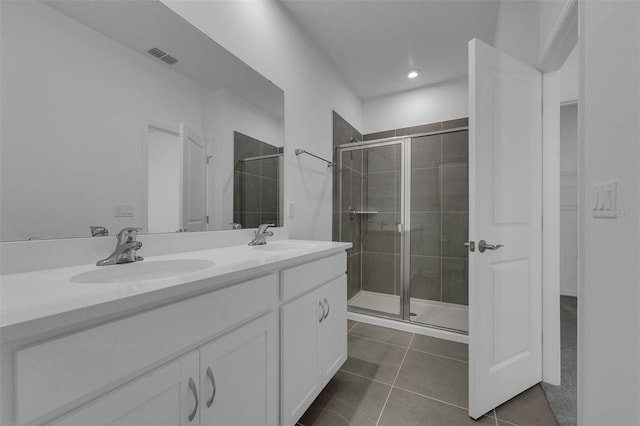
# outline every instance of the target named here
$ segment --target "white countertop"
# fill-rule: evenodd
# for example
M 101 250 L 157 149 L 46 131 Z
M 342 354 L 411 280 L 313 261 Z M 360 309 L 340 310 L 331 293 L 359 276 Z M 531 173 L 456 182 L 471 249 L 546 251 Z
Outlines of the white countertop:
M 64 329 L 75 325 L 126 314 L 218 288 L 235 281 L 239 281 L 341 252 L 351 247 L 351 243 L 293 240 L 283 240 L 267 243 L 274 247 L 280 244 L 305 243 L 306 247 L 299 249 L 265 251 L 245 245 L 146 257 L 144 262 L 180 259 L 201 259 L 215 262 L 212 266 L 193 272 L 150 280 L 133 282 L 89 284 L 73 282 L 71 278 L 80 274 L 105 268 L 126 268 L 128 264 L 99 267 L 92 264 L 4 275 L 0 276 L 0 341 L 5 342 Z

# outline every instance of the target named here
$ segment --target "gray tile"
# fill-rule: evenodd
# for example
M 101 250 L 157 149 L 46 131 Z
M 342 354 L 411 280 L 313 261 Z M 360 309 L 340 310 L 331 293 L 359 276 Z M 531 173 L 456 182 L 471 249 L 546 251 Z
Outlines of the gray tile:
M 427 133 L 441 130 L 441 122 L 434 123 L 421 125 L 420 125 L 396 129 L 396 136 L 403 136 L 419 134 L 423 133 Z
M 261 153 L 261 155 L 270 155 L 277 154 L 278 152 L 278 147 L 275 146 L 265 142 L 260 141 Z
M 362 251 L 382 253 L 396 253 L 396 240 L 398 235 L 397 228 L 397 218 L 395 213 L 378 213 L 380 214 L 364 216 L 362 235 Z
M 470 425 L 495 425 L 495 419 L 485 416 L 476 421 L 470 418 L 466 410 L 395 388 L 393 388 L 390 395 L 379 423 L 381 425 L 399 425 L 444 426 L 457 425 L 455 426 Z
M 350 320 L 347 320 L 347 331 L 349 332 L 354 326 L 358 324 L 358 322 Z
M 362 289 L 381 293 L 394 294 L 395 272 L 395 255 L 391 254 L 386 254 L 363 252 L 362 271 Z
M 363 200 L 363 176 L 360 172 L 353 170 L 351 178 L 351 205 L 354 209 L 358 210 L 362 210 Z
M 267 158 L 259 161 L 261 164 L 261 176 L 264 177 L 276 180 L 279 176 L 279 157 L 274 157 L 272 158 Z
M 431 257 L 417 256 L 411 255 L 411 297 L 420 299 L 440 301 L 441 297 L 440 257 Z
M 411 344 L 411 348 L 422 351 L 457 359 L 461 361 L 468 361 L 468 345 L 466 344 L 460 343 L 442 339 L 416 334 Z
M 438 168 L 430 168 L 428 169 L 417 169 L 411 171 L 411 207 L 412 211 L 439 211 L 440 207 L 439 172 Z
M 348 292 L 348 299 L 349 299 L 356 295 L 361 289 L 361 254 L 357 253 L 348 257 L 347 262 L 347 270 Z
M 407 354 L 395 384 L 395 386 L 463 407 L 468 407 L 468 367 L 466 363 L 421 352 L 409 350 Z
M 278 181 L 266 178 L 260 178 L 260 211 L 268 213 L 276 213 L 278 210 Z
M 233 207 L 234 211 L 240 211 L 242 207 L 241 204 L 241 198 L 242 194 L 241 189 L 241 185 L 242 179 L 241 181 L 242 174 L 238 171 L 234 171 L 234 205 Z
M 344 144 L 349 143 L 351 134 L 351 127 L 347 121 L 334 111 L 333 112 L 333 145 L 336 146 Z
M 366 134 L 363 135 L 363 140 L 366 141 L 381 139 L 389 138 L 395 136 L 395 130 L 387 130 L 389 131 L 384 131 Z
M 399 346 L 408 347 L 412 337 L 412 333 L 405 332 L 385 327 L 382 327 L 364 323 L 359 323 L 352 329 L 351 334 L 374 339 Z
M 399 185 L 396 181 L 397 172 L 391 172 L 385 172 L 381 173 L 367 174 L 365 180 L 365 185 L 366 191 L 363 195 L 366 200 L 365 208 L 369 210 L 373 210 L 381 212 L 395 212 L 399 211 L 399 199 L 398 189 Z
M 466 259 L 460 259 L 442 258 L 442 301 L 450 303 L 454 303 L 464 305 L 468 305 L 468 264 Z
M 361 132 L 360 132 L 356 129 L 352 127 L 351 128 L 351 142 L 359 142 L 363 141 L 363 136 Z
M 260 213 L 258 212 L 242 212 L 242 218 L 241 223 L 243 228 L 257 228 L 260 224 Z
M 465 164 L 461 166 L 452 166 L 442 167 L 441 171 L 442 187 L 441 191 L 442 207 L 442 211 L 468 211 L 468 168 Z
M 392 384 L 400 367 L 406 350 L 401 347 L 384 343 L 358 336 L 351 333 L 348 336 L 348 358 L 341 368 L 343 370 L 385 383 Z
M 556 425 L 555 419 L 549 407 L 543 391 L 539 385 L 535 385 L 522 393 L 496 408 L 497 417 L 502 420 L 517 424 L 521 426 L 536 425 L 536 426 L 549 425 Z
M 456 132 L 442 135 L 442 164 L 464 163 L 468 163 L 468 131 L 461 132 Z
M 456 119 L 442 122 L 442 129 L 445 130 L 452 129 L 460 127 L 464 127 L 468 126 L 468 118 L 459 118 L 461 119 Z
M 443 257 L 467 258 L 468 250 L 464 244 L 468 239 L 468 213 L 442 213 L 442 231 L 441 252 Z
M 440 213 L 431 213 L 413 212 L 410 217 L 411 221 L 411 228 L 410 232 L 411 244 L 411 255 L 434 256 L 440 256 L 441 248 Z
M 276 225 L 277 226 L 279 226 L 279 222 L 278 215 L 277 213 L 267 212 L 261 212 L 260 215 L 260 223 L 272 223 Z
M 385 146 L 370 148 L 366 149 L 365 153 L 366 171 L 368 173 L 374 173 L 399 170 L 400 166 L 401 149 L 399 145 L 385 145 Z
M 361 218 L 358 216 L 352 219 L 348 213 L 344 212 L 341 214 L 342 220 L 342 226 L 341 230 L 340 241 L 347 242 L 352 242 L 353 246 L 352 248 L 347 250 L 348 254 L 349 255 L 361 252 L 361 248 L 360 223 Z
M 343 167 L 341 171 L 341 190 L 342 200 L 341 211 L 348 212 L 350 207 L 353 207 L 354 198 L 352 193 L 353 189 L 353 185 L 352 182 L 354 178 L 354 173 L 352 169 Z
M 386 385 L 339 371 L 330 381 L 310 407 L 300 419 L 300 423 L 306 426 L 314 426 L 325 425 L 329 426 L 352 425 L 375 425 L 386 400 L 390 387 Z
M 441 164 L 441 143 L 442 135 L 434 135 L 432 136 L 413 138 L 411 144 L 411 169 L 437 167 Z
M 243 173 L 242 172 L 241 179 L 242 196 L 241 199 L 241 210 L 247 212 L 260 212 L 260 177 Z

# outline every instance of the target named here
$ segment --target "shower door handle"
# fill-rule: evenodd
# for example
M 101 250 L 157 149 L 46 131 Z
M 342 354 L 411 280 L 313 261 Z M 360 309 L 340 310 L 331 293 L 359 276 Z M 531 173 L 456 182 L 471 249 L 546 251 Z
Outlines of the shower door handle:
M 397 232 L 399 233 L 403 233 L 404 231 L 404 224 L 402 223 L 398 223 L 397 226 Z

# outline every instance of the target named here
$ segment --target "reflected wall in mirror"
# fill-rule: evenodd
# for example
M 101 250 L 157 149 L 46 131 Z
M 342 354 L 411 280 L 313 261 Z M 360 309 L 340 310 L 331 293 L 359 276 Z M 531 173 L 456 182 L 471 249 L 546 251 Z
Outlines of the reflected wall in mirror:
M 234 139 L 235 131 L 283 150 L 284 95 L 280 89 L 156 0 L 90 1 L 58 0 L 54 1 L 0 1 L 1 102 L 0 179 L 2 201 L 0 205 L 0 237 L 1 241 L 79 237 L 91 237 L 90 225 L 106 226 L 111 236 L 126 226 L 141 227 L 144 233 L 230 229 L 234 218 Z M 277 206 L 276 213 L 282 209 L 278 191 L 272 192 Z
M 243 228 L 253 228 L 262 223 L 268 223 L 279 225 L 282 217 L 280 200 L 282 199 L 283 149 L 243 134 L 239 132 L 234 132 L 234 225 L 239 225 Z

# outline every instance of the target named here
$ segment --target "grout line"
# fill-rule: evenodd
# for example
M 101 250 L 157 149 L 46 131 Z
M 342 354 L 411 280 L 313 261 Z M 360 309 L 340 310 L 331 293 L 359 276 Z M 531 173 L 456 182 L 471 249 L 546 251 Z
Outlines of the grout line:
M 430 396 L 422 394 L 419 393 L 411 390 L 396 386 L 392 386 L 395 388 L 412 394 L 426 398 L 432 400 L 457 408 L 464 410 L 468 410 L 468 408 L 449 402 Z
M 339 371 L 350 374 L 357 377 L 381 384 L 387 386 L 391 387 L 391 384 L 380 381 L 376 379 L 372 379 L 372 378 L 361 375 L 341 368 Z
M 498 421 L 496 409 L 495 408 L 492 410 L 493 412 L 496 426 L 499 426 Z
M 376 426 L 378 426 L 383 414 L 391 394 L 404 363 L 405 360 L 409 350 L 408 346 L 407 348 L 404 355 L 397 372 L 386 399 L 383 405 L 382 409 L 376 422 Z M 411 339 L 409 343 L 409 346 L 410 346 L 416 334 L 412 334 Z
M 451 357 L 432 352 L 430 352 L 410 347 L 411 342 L 413 338 L 410 341 L 409 346 L 404 346 L 392 343 L 374 338 L 357 334 L 357 332 L 348 332 L 353 336 L 377 342 L 377 343 L 381 343 L 393 346 L 404 349 L 408 349 L 417 352 L 435 356 L 442 358 L 451 360 L 463 363 L 468 365 L 468 361 L 466 361 Z
M 352 326 L 350 326 L 352 327 L 348 329 L 347 332 L 349 334 L 358 323 L 359 322 L 353 321 L 356 323 Z

